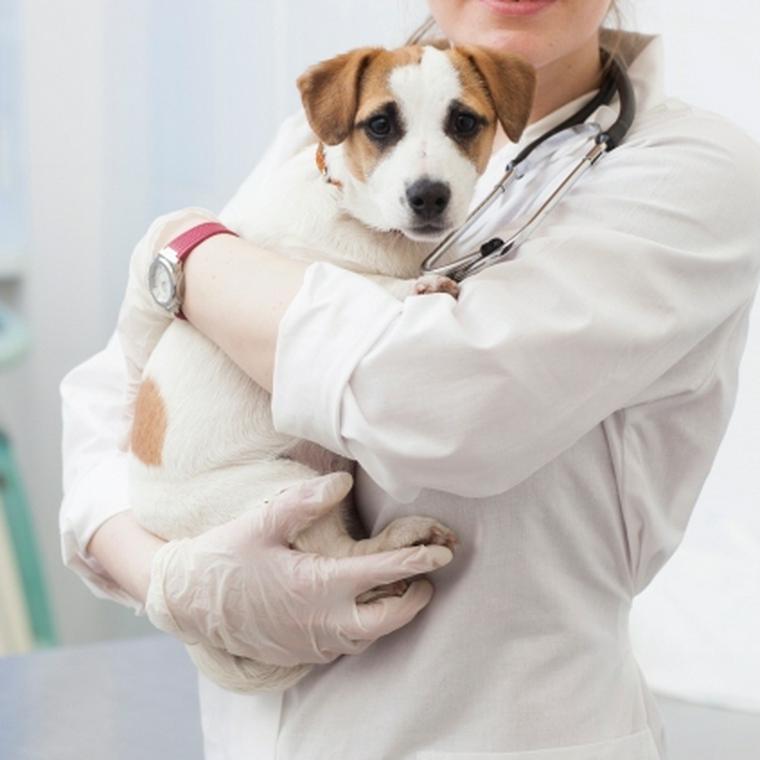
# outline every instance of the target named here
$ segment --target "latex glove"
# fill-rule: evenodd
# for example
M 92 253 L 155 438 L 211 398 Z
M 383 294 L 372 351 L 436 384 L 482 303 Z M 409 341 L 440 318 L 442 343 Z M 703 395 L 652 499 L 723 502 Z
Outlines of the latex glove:
M 402 597 L 387 597 L 365 604 L 356 604 L 355 597 L 371 588 L 440 568 L 450 562 L 454 554 L 444 546 L 418 546 L 358 557 L 330 558 L 291 549 L 290 545 L 301 531 L 340 502 L 352 487 L 352 477 L 343 471 L 306 481 L 279 494 L 270 502 L 194 538 L 170 541 L 155 554 L 146 601 L 146 613 L 155 626 L 185 641 L 201 670 L 222 686 L 241 691 L 284 688 L 309 671 L 302 664 L 330 662 L 341 655 L 362 653 L 376 639 L 406 625 L 432 598 L 433 586 L 426 578 L 413 581 Z M 225 660 L 226 654 L 254 660 L 252 671 L 239 662 Z M 249 674 L 268 681 L 254 689 L 244 683 Z M 295 668 L 289 672 L 270 668 L 264 673 L 259 664 Z
M 164 331 L 175 318 L 153 301 L 148 285 L 149 267 L 158 251 L 175 237 L 196 224 L 208 221 L 218 221 L 212 213 L 202 208 L 192 207 L 158 217 L 135 247 L 130 260 L 127 287 L 118 317 L 117 332 L 127 365 L 127 399 L 135 399 L 141 381 L 143 368 Z

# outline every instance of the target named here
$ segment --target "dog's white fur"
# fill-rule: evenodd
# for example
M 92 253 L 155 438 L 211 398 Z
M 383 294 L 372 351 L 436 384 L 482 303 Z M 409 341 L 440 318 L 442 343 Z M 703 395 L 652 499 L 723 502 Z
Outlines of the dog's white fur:
M 417 64 L 401 66 L 391 71 L 389 85 L 407 128 L 404 136 L 363 182 L 351 173 L 344 143 L 326 148 L 330 176 L 342 183 L 342 188 L 326 183 L 315 167 L 315 146 L 307 147 L 289 160 L 265 186 L 245 188 L 237 203 L 238 217 L 228 223 L 245 238 L 263 247 L 303 258 L 326 260 L 373 277 L 400 298 L 412 294 L 422 260 L 431 247 L 430 241 L 415 241 L 398 231 L 411 228 L 414 218 L 405 201 L 405 188 L 422 176 L 449 184 L 452 194 L 446 224 L 455 226 L 464 219 L 478 173 L 470 160 L 441 128 L 450 102 L 461 95 L 462 85 L 455 66 L 443 51 L 428 46 Z M 301 481 L 330 471 L 352 471 L 352 461 L 273 429 L 269 394 L 253 382 L 218 348 L 186 322 L 175 320 L 167 329 L 146 364 L 143 380 L 150 379 L 159 390 L 166 421 L 160 464 L 146 464 L 138 456 L 130 455 L 130 503 L 141 526 L 166 539 L 193 536 L 270 501 L 278 492 Z M 418 543 L 453 543 L 456 539 L 449 530 L 430 518 L 410 517 L 395 521 L 375 537 L 356 542 L 347 530 L 349 499 L 298 537 L 296 548 L 333 556 L 380 551 Z M 286 688 L 305 674 L 309 668 L 275 668 L 197 645 L 189 649 L 200 670 L 228 688 L 242 692 Z M 365 595 L 364 600 L 406 589 L 397 585 Z

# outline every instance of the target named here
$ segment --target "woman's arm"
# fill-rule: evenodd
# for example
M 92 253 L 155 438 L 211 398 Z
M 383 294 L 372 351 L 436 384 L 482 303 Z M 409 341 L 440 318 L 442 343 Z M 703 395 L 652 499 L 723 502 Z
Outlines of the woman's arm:
M 86 552 L 97 559 L 101 566 L 116 583 L 132 597 L 144 606 L 150 581 L 150 569 L 153 558 L 157 551 L 165 542 L 140 526 L 130 509 L 107 519 L 96 531 L 86 548 Z
M 106 349 L 69 372 L 62 382 L 64 497 L 60 513 L 61 540 L 64 563 L 79 574 L 96 595 L 110 598 L 147 613 L 154 625 L 189 642 L 204 642 L 267 662 L 326 662 L 342 654 L 360 653 L 376 639 L 406 624 L 431 600 L 432 586 L 425 578 L 414 581 L 403 596 L 356 606 L 355 597 L 374 586 L 432 571 L 453 559 L 445 547 L 418 547 L 341 560 L 309 555 L 289 549 L 295 535 L 342 500 L 352 483 L 345 473 L 336 473 L 289 489 L 258 509 L 192 539 L 165 542 L 139 527 L 128 505 L 128 444 L 134 401 L 146 360 L 171 319 L 152 302 L 144 282 L 153 252 L 178 233 L 189 216 L 206 220 L 203 209 L 167 215 L 156 220 L 133 252 L 128 286 L 117 328 Z M 237 595 L 228 593 L 229 586 L 254 588 L 243 608 Z M 235 219 L 237 195 L 221 214 L 226 221 Z M 262 581 L 268 572 L 277 582 Z
M 408 623 L 432 598 L 432 585 L 425 579 L 414 580 L 403 597 L 390 597 L 357 606 L 355 598 L 375 586 L 432 571 L 448 563 L 454 555 L 443 546 L 421 546 L 338 560 L 290 549 L 296 535 L 342 500 L 353 485 L 347 473 L 336 473 L 299 484 L 235 519 L 193 538 L 164 542 L 140 528 L 129 509 L 127 451 L 135 383 L 153 342 L 158 340 L 167 316 L 145 299 L 141 273 L 154 245 L 176 221 L 176 214 L 156 221 L 133 253 L 134 272 L 120 313 L 119 328 L 105 351 L 71 371 L 62 382 L 64 429 L 64 501 L 60 512 L 64 562 L 80 574 L 97 593 L 145 611 L 154 625 L 190 643 L 198 642 L 265 662 L 284 665 L 329 661 L 342 654 L 359 653 L 381 636 Z M 234 589 L 251 588 L 242 605 Z
M 192 271 L 193 288 L 186 295 L 183 311 L 192 315 L 191 321 L 228 353 L 260 385 L 270 391 L 274 351 L 278 323 L 300 285 L 307 263 L 277 256 L 231 235 L 209 239 L 196 249 L 187 261 L 186 271 Z M 317 141 L 302 109 L 285 120 L 264 157 L 219 214 L 219 221 L 236 230 L 245 216 L 251 213 L 249 198 L 286 161 L 302 148 Z M 184 224 L 173 231 L 175 235 L 207 219 L 188 214 Z
M 313 440 L 356 461 L 394 498 L 408 503 L 425 487 L 477 498 L 500 493 L 519 483 L 617 410 L 644 398 L 653 384 L 753 297 L 758 279 L 760 224 L 756 206 L 760 160 L 757 146 L 739 132 L 717 120 L 691 115 L 641 130 L 576 187 L 514 261 L 494 267 L 464 282 L 458 302 L 443 294 L 408 297 L 403 304 L 356 273 L 320 261 L 305 268 L 221 235 L 200 247 L 188 266 L 189 319 L 272 393 L 273 419 L 278 431 Z M 715 360 L 706 355 L 697 362 L 706 375 Z
M 257 247 L 242 239 L 227 235 L 218 235 L 209 239 L 196 248 L 188 259 L 185 270 L 187 286 L 183 310 L 189 321 L 218 345 L 259 385 L 271 392 L 275 350 L 280 321 L 301 286 L 308 262 L 287 258 Z M 186 222 L 188 228 L 204 220 L 199 218 Z
M 63 429 L 63 498 L 59 515 L 62 557 L 65 565 L 78 574 L 95 595 L 117 601 L 141 612 L 150 553 L 160 540 L 138 527 L 128 510 L 127 487 L 127 449 L 133 403 L 145 362 L 170 319 L 156 307 L 144 286 L 149 256 L 133 256 L 130 278 L 130 295 L 120 311 L 117 330 L 104 349 L 70 371 L 61 382 Z M 245 209 L 248 190 L 267 180 L 268 175 L 303 146 L 315 140 L 302 111 L 284 120 L 267 152 L 220 214 L 223 221 L 232 226 Z M 145 251 L 155 250 L 178 233 L 188 212 L 165 215 L 154 222 L 138 248 Z
M 104 349 L 69 372 L 61 382 L 63 433 L 62 447 L 63 497 L 59 515 L 62 558 L 65 565 L 78 574 L 96 596 L 111 599 L 141 612 L 144 598 L 133 593 L 139 584 L 132 582 L 123 585 L 111 572 L 111 558 L 116 559 L 120 554 L 91 553 L 90 548 L 96 546 L 93 538 L 102 526 L 126 514 L 129 507 L 127 496 L 127 460 L 126 443 L 129 433 L 130 419 L 127 401 L 127 366 L 115 333 Z M 126 561 L 133 553 L 129 543 L 122 547 Z

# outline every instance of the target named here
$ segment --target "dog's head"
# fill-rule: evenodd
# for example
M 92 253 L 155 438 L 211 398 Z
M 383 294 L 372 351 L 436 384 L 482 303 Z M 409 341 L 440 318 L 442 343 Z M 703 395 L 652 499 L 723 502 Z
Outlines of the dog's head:
M 515 56 L 476 46 L 449 48 L 434 45 L 405 47 L 391 52 L 381 48 L 360 48 L 310 67 L 297 81 L 311 129 L 327 147 L 329 174 L 343 185 L 343 207 L 367 225 L 380 230 L 398 230 L 414 240 L 435 240 L 465 220 L 477 178 L 488 162 L 498 121 L 512 142 L 519 138 L 529 118 L 535 86 L 535 72 L 529 64 Z

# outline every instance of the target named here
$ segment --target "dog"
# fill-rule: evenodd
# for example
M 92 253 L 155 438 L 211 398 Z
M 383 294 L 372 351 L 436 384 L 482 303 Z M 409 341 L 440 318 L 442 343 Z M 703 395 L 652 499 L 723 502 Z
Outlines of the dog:
M 535 80 L 533 68 L 518 57 L 474 46 L 451 47 L 440 43 L 389 50 L 374 47 L 357 49 L 310 67 L 297 81 L 303 107 L 316 142 L 292 156 L 264 187 L 241 187 L 228 227 L 257 245 L 302 259 L 329 261 L 370 278 L 400 299 L 438 292 L 457 297 L 458 284 L 443 276 L 418 276 L 421 263 L 436 241 L 465 220 L 478 176 L 486 169 L 498 123 L 514 143 L 520 137 L 531 111 Z M 328 472 L 352 472 L 353 462 L 311 443 L 279 433 L 273 427 L 269 394 L 252 381 L 216 346 L 185 321 L 175 320 L 166 330 L 146 363 L 137 399 L 130 442 L 129 481 L 130 504 L 140 525 L 166 540 L 191 537 L 265 503 L 290 486 Z M 419 544 L 455 545 L 454 532 L 430 517 L 410 516 L 395 520 L 373 537 L 359 537 L 350 497 L 299 535 L 293 548 L 333 557 L 372 553 Z M 275 667 L 195 644 L 188 649 L 199 669 L 224 687 L 241 692 L 286 689 L 308 672 L 309 667 Z M 375 588 L 356 599 L 359 603 L 406 591 L 407 582 Z

